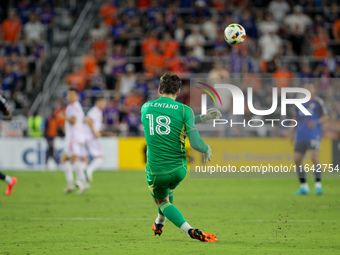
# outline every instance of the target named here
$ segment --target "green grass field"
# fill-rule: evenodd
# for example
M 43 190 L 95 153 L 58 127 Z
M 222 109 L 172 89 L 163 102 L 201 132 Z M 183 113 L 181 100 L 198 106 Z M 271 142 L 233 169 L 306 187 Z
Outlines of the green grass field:
M 215 233 L 219 240 L 215 243 L 203 243 L 189 238 L 168 221 L 161 237 L 155 236 L 151 229 L 157 210 L 150 196 L 143 172 L 99 172 L 94 175 L 95 181 L 89 191 L 80 197 L 76 193 L 65 196 L 62 192 L 65 185 L 63 172 L 8 172 L 18 177 L 18 184 L 10 197 L 0 196 L 0 254 L 156 254 L 315 254 L 340 254 L 340 203 L 340 187 L 338 179 L 326 179 L 323 184 L 325 195 L 317 197 L 312 190 L 311 195 L 297 198 L 293 194 L 298 186 L 297 180 L 293 179 L 195 179 L 187 177 L 175 191 L 174 203 L 182 212 L 190 224 L 205 231 Z M 0 182 L 0 187 L 4 192 L 5 184 Z

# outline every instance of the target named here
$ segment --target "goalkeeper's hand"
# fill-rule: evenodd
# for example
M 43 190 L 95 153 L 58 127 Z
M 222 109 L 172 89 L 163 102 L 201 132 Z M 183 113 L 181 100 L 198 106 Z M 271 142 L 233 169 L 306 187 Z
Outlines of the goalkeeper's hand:
M 216 108 L 210 108 L 209 110 L 208 108 L 206 115 L 200 115 L 200 118 L 202 122 L 203 122 L 213 119 L 220 119 L 222 116 L 221 112 Z
M 203 163 L 206 163 L 207 161 L 211 161 L 213 155 L 212 154 L 212 150 L 208 144 L 208 151 L 205 153 L 203 153 Z

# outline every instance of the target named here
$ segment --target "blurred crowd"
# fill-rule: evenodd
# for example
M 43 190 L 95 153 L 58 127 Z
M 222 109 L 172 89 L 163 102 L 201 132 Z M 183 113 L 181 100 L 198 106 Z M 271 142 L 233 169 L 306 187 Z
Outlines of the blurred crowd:
M 340 90 L 336 82 L 331 82 L 328 78 L 340 78 L 340 16 L 339 1 L 315 0 L 259 0 L 255 1 L 245 0 L 179 0 L 175 1 L 155 0 L 108 0 L 101 6 L 96 24 L 89 32 L 89 47 L 81 62 L 64 78 L 67 85 L 79 89 L 84 107 L 90 107 L 96 95 L 106 95 L 109 100 L 108 108 L 104 111 L 105 127 L 121 135 L 140 135 L 140 107 L 144 102 L 158 97 L 157 90 L 159 77 L 166 71 L 174 72 L 183 78 L 183 88 L 179 101 L 190 104 L 189 77 L 196 73 L 203 73 L 210 78 L 236 78 L 255 81 L 258 107 L 267 107 L 267 103 L 271 98 L 271 86 L 299 86 L 317 77 L 317 90 L 324 99 L 331 113 L 331 121 L 337 124 L 340 117 Z M 240 45 L 231 47 L 224 41 L 223 32 L 226 26 L 232 23 L 239 23 L 245 28 L 247 35 L 245 42 Z M 280 78 L 273 82 L 261 82 L 261 78 Z M 335 128 L 330 134 L 338 132 L 337 125 L 330 125 L 330 129 Z M 284 133 L 274 132 L 267 135 L 284 136 Z M 252 135 L 246 132 L 240 132 L 237 136 Z M 61 98 L 58 104 L 61 108 L 65 101 Z M 291 82 L 290 78 L 297 78 L 300 82 Z
M 21 109 L 27 106 L 26 93 L 37 87 L 40 81 L 41 75 L 41 68 L 46 55 L 46 49 L 52 42 L 54 19 L 55 15 L 53 2 L 49 0 L 34 1 L 28 0 L 24 0 L 19 2 L 14 8 L 9 9 L 7 16 L 2 18 L 2 22 L 0 28 L 0 82 L 3 93 L 13 101 L 15 109 Z
M 0 93 L 8 99 L 12 109 L 18 114 L 26 114 L 32 100 L 41 87 L 44 75 L 43 65 L 47 71 L 46 62 L 51 55 L 51 51 L 56 37 L 55 33 L 57 28 L 56 19 L 58 18 L 61 25 L 70 26 L 76 17 L 78 4 L 77 2 L 71 7 L 67 0 L 9 0 L 7 1 L 0 1 Z M 60 22 L 60 11 L 65 9 L 67 7 L 67 16 L 63 15 L 64 21 Z

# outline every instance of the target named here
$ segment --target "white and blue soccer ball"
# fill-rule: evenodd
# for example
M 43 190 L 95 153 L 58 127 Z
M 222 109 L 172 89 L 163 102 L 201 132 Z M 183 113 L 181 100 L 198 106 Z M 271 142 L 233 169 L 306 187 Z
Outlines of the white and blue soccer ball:
M 237 24 L 231 24 L 227 26 L 224 31 L 224 37 L 227 42 L 231 45 L 236 45 L 242 43 L 245 39 L 246 35 L 246 31 L 245 30 L 241 25 Z

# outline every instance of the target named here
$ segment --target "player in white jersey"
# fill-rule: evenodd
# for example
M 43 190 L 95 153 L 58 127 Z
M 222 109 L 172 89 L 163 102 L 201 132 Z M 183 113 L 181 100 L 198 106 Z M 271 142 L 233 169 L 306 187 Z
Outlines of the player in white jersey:
M 76 173 L 76 182 L 75 182 L 79 189 L 79 194 L 84 193 L 87 187 L 86 179 L 84 171 L 85 171 L 86 165 L 81 159 L 85 156 L 85 136 L 84 131 L 85 127 L 84 120 L 85 116 L 81 105 L 78 100 L 78 93 L 76 89 L 70 88 L 67 92 L 67 99 L 68 105 L 66 109 L 65 116 L 65 147 L 62 155 L 60 160 L 62 164 L 64 170 L 67 183 L 67 187 L 64 191 L 65 195 L 73 191 L 75 187 L 74 182 L 73 169 Z
M 87 124 L 85 128 L 86 140 L 86 147 L 87 151 L 93 159 L 92 160 L 86 169 L 85 173 L 87 178 L 89 182 L 93 182 L 93 172 L 99 168 L 102 163 L 104 159 L 102 150 L 100 142 L 98 138 L 101 137 L 102 133 L 101 131 L 103 119 L 103 111 L 106 106 L 106 102 L 105 98 L 99 97 L 95 100 L 95 105 L 91 108 L 87 114 L 86 121 Z

